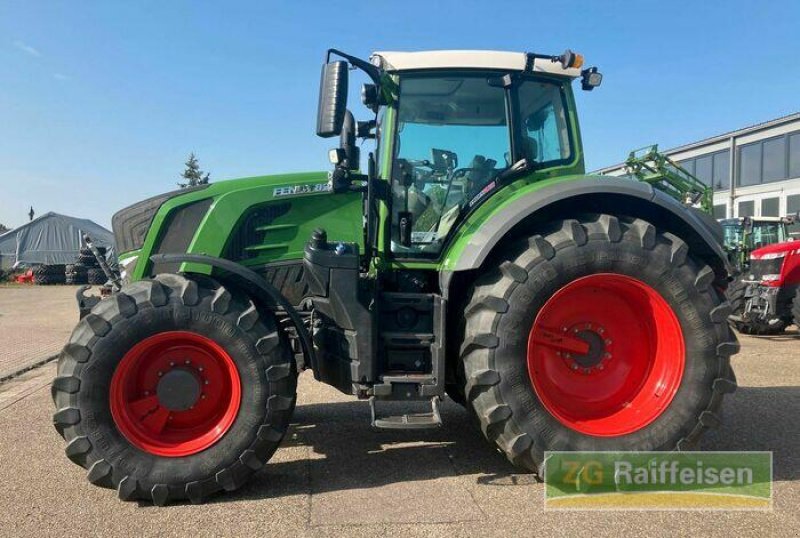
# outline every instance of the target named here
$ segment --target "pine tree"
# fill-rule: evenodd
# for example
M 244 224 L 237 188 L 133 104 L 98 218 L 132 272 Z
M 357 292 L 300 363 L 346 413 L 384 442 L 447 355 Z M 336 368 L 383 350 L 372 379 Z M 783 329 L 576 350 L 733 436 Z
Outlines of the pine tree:
M 185 188 L 209 183 L 209 173 L 204 173 L 199 167 L 198 161 L 193 151 L 185 163 L 186 168 L 180 176 L 186 181 L 182 182 L 178 182 L 178 186 Z

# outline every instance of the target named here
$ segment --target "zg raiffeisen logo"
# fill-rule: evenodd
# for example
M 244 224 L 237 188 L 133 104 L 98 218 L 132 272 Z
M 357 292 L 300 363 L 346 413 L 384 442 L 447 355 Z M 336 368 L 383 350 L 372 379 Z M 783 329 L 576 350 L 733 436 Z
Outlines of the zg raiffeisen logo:
M 577 510 L 622 509 L 637 510 L 767 510 L 772 508 L 772 452 L 547 452 L 545 456 L 545 509 Z

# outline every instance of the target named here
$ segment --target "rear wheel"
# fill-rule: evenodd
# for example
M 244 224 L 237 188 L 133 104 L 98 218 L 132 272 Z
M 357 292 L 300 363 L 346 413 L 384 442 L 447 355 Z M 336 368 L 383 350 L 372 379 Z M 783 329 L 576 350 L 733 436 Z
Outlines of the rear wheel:
M 61 355 L 52 391 L 57 410 L 53 424 L 67 442 L 66 455 L 87 470 L 90 483 L 116 489 L 123 500 L 144 499 L 159 504 L 185 499 L 200 503 L 216 491 L 237 489 L 270 458 L 285 433 L 295 403 L 296 381 L 295 365 L 286 337 L 278 330 L 271 314 L 259 311 L 252 302 L 209 278 L 194 280 L 166 273 L 153 280 L 136 282 L 96 306 L 77 326 Z
M 726 322 L 731 309 L 713 286 L 714 270 L 690 257 L 686 242 L 639 219 L 618 219 L 607 214 L 559 222 L 552 233 L 518 241 L 507 250 L 509 256 L 477 280 L 467 311 L 462 357 L 465 377 L 465 392 L 487 438 L 496 444 L 513 463 L 536 471 L 542 464 L 546 450 L 669 450 L 691 448 L 705 429 L 719 423 L 718 411 L 723 395 L 737 387 L 728 359 L 739 347 Z

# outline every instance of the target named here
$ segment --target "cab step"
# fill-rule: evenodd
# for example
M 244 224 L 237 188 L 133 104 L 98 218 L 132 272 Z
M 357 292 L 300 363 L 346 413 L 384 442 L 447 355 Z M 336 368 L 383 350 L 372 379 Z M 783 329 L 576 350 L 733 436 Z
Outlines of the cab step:
M 374 396 L 369 399 L 371 415 L 371 425 L 376 428 L 383 429 L 429 429 L 441 427 L 442 423 L 439 407 L 440 397 L 434 396 L 431 400 L 431 413 L 413 413 L 394 416 L 378 417 L 376 410 L 376 401 Z

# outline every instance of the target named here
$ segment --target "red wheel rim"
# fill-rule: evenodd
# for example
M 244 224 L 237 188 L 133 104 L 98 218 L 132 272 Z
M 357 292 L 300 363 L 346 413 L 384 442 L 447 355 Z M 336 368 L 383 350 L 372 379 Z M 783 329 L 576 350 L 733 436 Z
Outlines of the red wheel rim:
M 606 437 L 620 436 L 640 430 L 655 420 L 669 406 L 680 384 L 684 372 L 685 350 L 682 329 L 673 310 L 655 289 L 634 278 L 617 274 L 595 274 L 578 279 L 562 287 L 543 305 L 534 322 L 528 338 L 528 371 L 536 394 L 546 409 L 563 424 L 581 433 Z
M 210 447 L 224 436 L 238 415 L 241 399 L 241 386 L 238 371 L 232 359 L 222 347 L 212 340 L 199 334 L 183 331 L 158 333 L 141 341 L 126 353 L 113 374 L 110 390 L 110 405 L 112 416 L 119 431 L 134 445 L 144 451 L 159 456 L 180 457 L 198 453 Z

